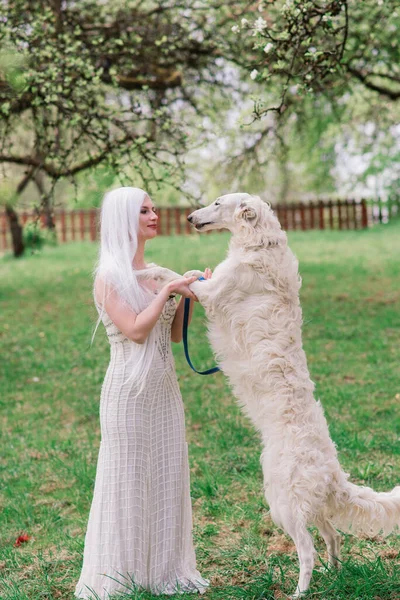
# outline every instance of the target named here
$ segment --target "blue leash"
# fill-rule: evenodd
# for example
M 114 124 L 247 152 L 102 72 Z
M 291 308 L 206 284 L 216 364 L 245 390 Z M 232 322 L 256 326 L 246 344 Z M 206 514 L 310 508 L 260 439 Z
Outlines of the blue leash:
M 198 371 L 193 365 L 191 361 L 189 356 L 188 345 L 188 329 L 189 313 L 191 298 L 185 298 L 184 310 L 183 329 L 183 341 L 185 356 L 188 363 L 192 370 L 201 375 L 210 375 L 221 370 L 217 367 L 212 368 L 205 371 Z M 202 276 L 199 280 L 205 280 Z

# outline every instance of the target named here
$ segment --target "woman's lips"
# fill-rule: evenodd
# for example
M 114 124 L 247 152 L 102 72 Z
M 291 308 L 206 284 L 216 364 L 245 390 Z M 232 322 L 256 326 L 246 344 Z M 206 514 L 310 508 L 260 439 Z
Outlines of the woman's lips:
M 157 225 L 149 225 L 148 227 L 155 229 L 157 228 Z

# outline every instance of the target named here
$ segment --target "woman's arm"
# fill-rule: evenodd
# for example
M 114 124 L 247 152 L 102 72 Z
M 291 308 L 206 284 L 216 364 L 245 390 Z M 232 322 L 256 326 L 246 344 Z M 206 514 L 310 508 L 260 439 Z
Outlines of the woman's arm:
M 137 314 L 130 308 L 126 304 L 115 291 L 111 290 L 106 293 L 103 280 L 96 280 L 95 291 L 97 301 L 101 304 L 101 300 L 105 295 L 104 305 L 104 309 L 113 322 L 122 333 L 129 339 L 139 344 L 143 344 L 154 327 L 162 312 L 163 308 L 171 293 L 179 293 L 194 297 L 187 286 L 197 279 L 195 276 L 188 278 L 183 278 L 169 283 L 162 287 L 158 294 L 145 310 Z

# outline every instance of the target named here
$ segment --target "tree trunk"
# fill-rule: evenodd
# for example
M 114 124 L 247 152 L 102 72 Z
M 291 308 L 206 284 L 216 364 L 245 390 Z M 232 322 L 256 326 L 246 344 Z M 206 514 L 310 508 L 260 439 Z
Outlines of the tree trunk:
M 45 227 L 51 231 L 55 233 L 55 226 L 53 210 L 50 200 L 49 196 L 44 196 L 46 197 L 42 197 L 41 210 L 42 214 L 44 214 L 45 218 Z
M 52 204 L 50 198 L 50 194 L 46 193 L 43 181 L 42 173 L 38 172 L 35 176 L 34 180 L 38 189 L 41 199 L 41 203 L 39 211 L 39 214 L 43 214 L 45 217 L 45 227 L 56 234 L 55 230 L 55 226 L 53 210 Z
M 23 231 L 22 227 L 19 222 L 17 213 L 15 211 L 8 203 L 5 207 L 6 214 L 9 224 L 11 233 L 14 256 L 17 257 L 24 255 L 25 247 L 23 240 Z

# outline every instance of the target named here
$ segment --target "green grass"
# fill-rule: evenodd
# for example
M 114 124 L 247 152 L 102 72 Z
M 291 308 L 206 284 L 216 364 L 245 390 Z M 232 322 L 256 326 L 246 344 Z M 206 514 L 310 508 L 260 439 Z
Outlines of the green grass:
M 100 437 L 98 411 L 100 389 L 108 362 L 108 344 L 101 328 L 91 348 L 89 343 L 96 315 L 91 301 L 91 274 L 96 254 L 96 245 L 79 243 L 44 249 L 42 253 L 16 261 L 7 255 L 0 260 L 1 417 L 0 500 L 0 600 L 71 599 L 81 566 L 84 537 L 92 493 Z M 362 232 L 291 233 L 288 240 L 299 258 L 302 278 L 303 335 L 310 368 L 344 467 L 354 481 L 385 491 L 400 482 L 400 372 L 399 349 L 400 327 L 400 228 L 393 225 Z M 195 540 L 199 570 L 213 582 L 206 598 L 227 600 L 283 598 L 295 588 L 299 569 L 292 541 L 273 525 L 263 496 L 259 438 L 237 407 L 222 373 L 206 378 L 193 374 L 185 363 L 181 344 L 174 347 L 179 380 L 185 404 L 190 457 Z M 343 567 L 340 574 L 326 568 L 325 547 L 315 535 L 320 567 L 315 571 L 309 596 L 326 600 L 400 599 L 399 536 L 369 540 L 343 536 Z M 148 258 L 182 272 L 190 268 L 214 267 L 225 255 L 228 238 L 225 234 L 179 238 L 158 238 L 149 245 Z M 191 356 L 198 368 L 214 364 L 206 339 L 202 308 L 197 305 L 190 332 Z M 17 548 L 13 542 L 22 531 L 32 536 L 29 542 Z M 148 593 L 136 593 L 129 598 L 151 599 Z

